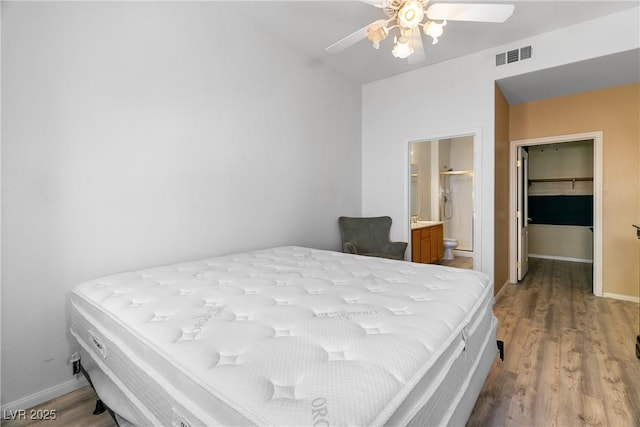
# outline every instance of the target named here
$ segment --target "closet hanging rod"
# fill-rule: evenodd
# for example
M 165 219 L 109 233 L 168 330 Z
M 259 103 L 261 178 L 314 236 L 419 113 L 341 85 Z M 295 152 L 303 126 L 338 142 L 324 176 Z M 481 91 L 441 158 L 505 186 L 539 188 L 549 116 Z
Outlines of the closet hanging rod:
M 471 170 L 454 170 L 452 171 L 446 171 L 440 172 L 440 175 L 473 175 L 475 171 Z
M 557 178 L 535 179 L 528 179 L 528 181 L 529 185 L 530 185 L 535 182 L 571 182 L 572 184 L 572 190 L 575 189 L 575 183 L 578 181 L 593 181 L 593 177 L 580 177 L 576 178 L 575 177 L 571 178 Z

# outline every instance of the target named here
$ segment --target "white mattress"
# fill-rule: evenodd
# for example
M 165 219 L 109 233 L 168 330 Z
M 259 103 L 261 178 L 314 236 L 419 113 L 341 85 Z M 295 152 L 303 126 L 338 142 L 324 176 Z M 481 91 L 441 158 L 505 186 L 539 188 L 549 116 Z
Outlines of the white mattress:
M 104 402 L 133 425 L 261 425 L 364 426 L 427 423 L 442 425 L 471 411 L 477 392 L 468 403 L 467 389 L 481 387 L 496 352 L 492 284 L 486 275 L 473 271 L 296 247 L 282 247 L 108 276 L 78 285 L 71 293 L 72 332 L 81 346 L 83 362 Z M 479 365 L 482 375 L 473 376 Z

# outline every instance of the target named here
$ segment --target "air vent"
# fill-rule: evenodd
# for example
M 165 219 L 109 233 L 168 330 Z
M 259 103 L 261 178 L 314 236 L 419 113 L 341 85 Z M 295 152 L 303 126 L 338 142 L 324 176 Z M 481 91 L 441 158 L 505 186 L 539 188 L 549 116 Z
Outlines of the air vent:
M 531 58 L 532 56 L 532 46 L 527 46 L 518 49 L 514 49 L 506 52 L 500 53 L 496 55 L 496 66 L 499 66 L 512 63 Z

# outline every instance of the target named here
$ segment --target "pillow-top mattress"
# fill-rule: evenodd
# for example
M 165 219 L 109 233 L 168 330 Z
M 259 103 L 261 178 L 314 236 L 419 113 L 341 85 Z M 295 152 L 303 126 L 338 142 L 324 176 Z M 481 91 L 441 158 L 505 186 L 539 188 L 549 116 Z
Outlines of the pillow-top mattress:
M 491 330 L 495 338 L 495 319 L 491 311 L 493 297 L 491 280 L 481 272 L 295 247 L 283 247 L 213 258 L 109 276 L 80 284 L 71 292 L 72 332 L 84 350 L 136 408 L 120 414 L 135 424 L 178 425 L 245 425 L 312 426 L 407 424 L 430 399 L 436 404 L 444 389 L 455 395 L 462 386 L 463 376 L 447 387 L 443 379 L 477 363 L 473 355 L 465 361 L 464 353 L 487 343 Z M 446 412 L 449 397 L 439 403 Z

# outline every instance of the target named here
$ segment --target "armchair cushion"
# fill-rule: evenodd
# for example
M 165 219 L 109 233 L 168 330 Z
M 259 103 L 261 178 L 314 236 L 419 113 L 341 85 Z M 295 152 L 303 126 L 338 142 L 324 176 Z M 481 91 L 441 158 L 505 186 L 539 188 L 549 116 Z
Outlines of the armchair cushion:
M 393 259 L 404 260 L 405 251 L 408 244 L 405 242 L 392 242 L 390 239 L 390 230 L 392 222 L 391 218 L 387 216 L 377 217 L 339 217 L 339 226 L 342 237 L 342 252 L 362 255 L 388 258 Z

